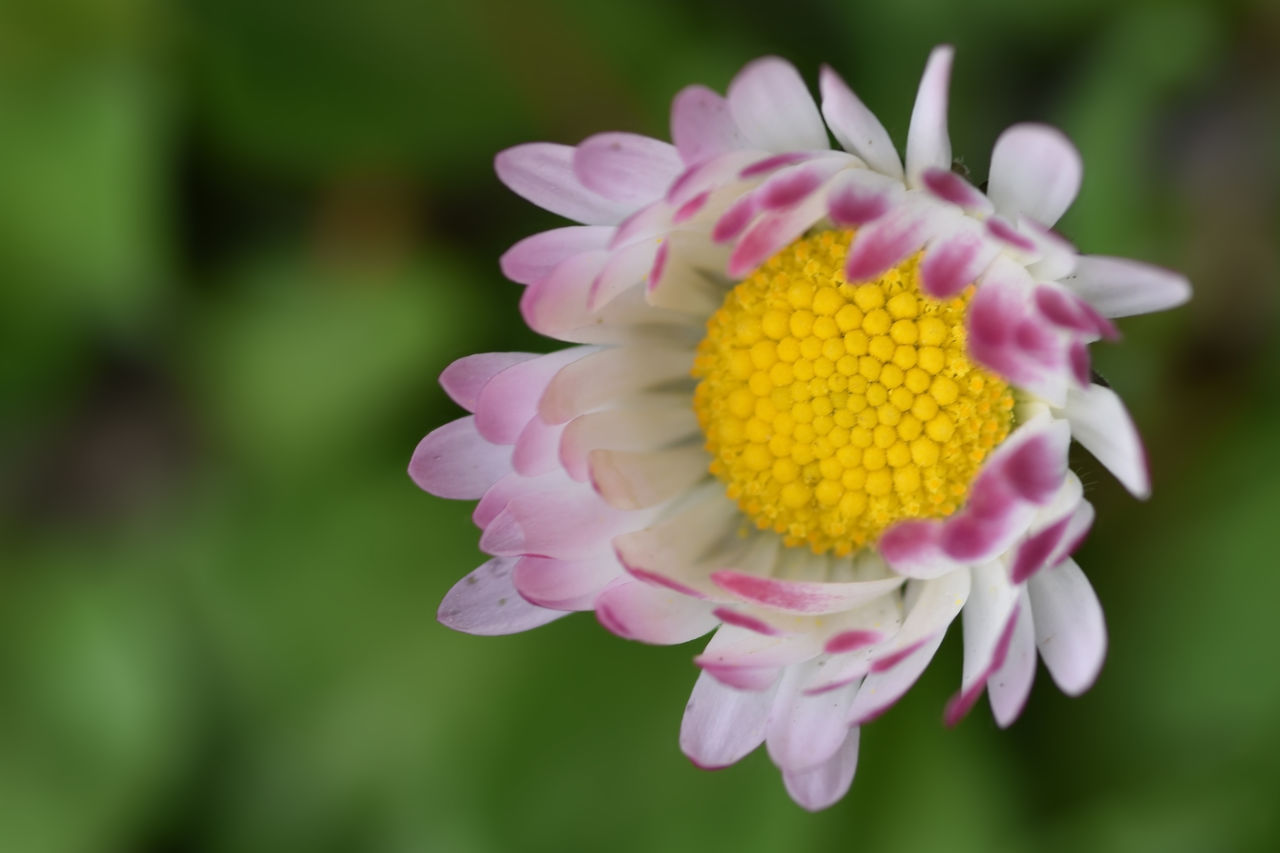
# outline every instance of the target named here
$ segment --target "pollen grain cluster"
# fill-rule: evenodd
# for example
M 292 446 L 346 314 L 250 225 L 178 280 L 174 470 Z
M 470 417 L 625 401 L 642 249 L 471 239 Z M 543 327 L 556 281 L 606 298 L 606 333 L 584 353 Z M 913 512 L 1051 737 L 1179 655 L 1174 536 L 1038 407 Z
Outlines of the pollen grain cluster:
M 899 519 L 945 516 L 959 507 L 984 458 L 1009 432 L 1014 401 L 1006 383 L 971 363 L 966 355 L 964 318 L 969 294 L 942 303 L 920 293 L 917 255 L 868 284 L 848 285 L 842 271 L 852 232 L 828 231 L 795 241 L 734 288 L 710 319 L 694 363 L 695 409 L 712 457 L 711 471 L 727 484 L 728 493 L 759 528 L 776 530 L 789 545 L 807 544 L 817 553 L 847 554 L 873 540 L 888 526 Z

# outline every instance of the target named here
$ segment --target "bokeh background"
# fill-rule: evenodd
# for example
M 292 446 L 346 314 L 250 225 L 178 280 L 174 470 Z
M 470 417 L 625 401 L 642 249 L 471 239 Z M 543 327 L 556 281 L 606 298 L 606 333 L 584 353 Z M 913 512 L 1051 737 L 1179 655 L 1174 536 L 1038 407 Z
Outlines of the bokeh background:
M 1280 229 L 1280 10 L 1275 3 L 968 0 L 605 3 L 601 2 L 192 0 L 3 0 L 0 20 L 0 851 L 544 851 L 867 850 L 1219 851 L 1280 849 L 1280 678 L 1277 674 L 1277 513 L 1280 508 Z M 982 705 L 954 731 L 941 726 L 941 707 L 960 679 L 958 631 L 912 694 L 864 732 L 860 774 L 846 800 L 817 816 L 793 806 L 763 753 L 717 775 L 694 770 L 675 744 L 696 646 L 654 649 L 616 639 L 584 614 L 518 637 L 484 639 L 452 634 L 433 620 L 438 600 L 480 557 L 466 507 L 415 490 L 403 471 L 418 437 L 458 414 L 434 381 L 448 361 L 474 350 L 551 348 L 519 326 L 518 287 L 501 279 L 495 259 L 512 242 L 555 221 L 504 191 L 491 172 L 494 152 L 529 139 L 573 142 L 605 128 L 665 135 L 670 96 L 690 81 L 723 88 L 744 61 L 767 52 L 790 57 L 813 84 L 820 61 L 841 70 L 901 144 L 928 47 L 945 40 L 959 47 L 950 114 L 954 149 L 980 181 L 996 134 L 1012 121 L 1045 120 L 1065 128 L 1086 158 L 1084 191 L 1060 228 L 1087 251 L 1135 256 L 1188 272 L 1198 289 L 1191 305 L 1163 316 L 1123 320 L 1124 346 L 1097 346 L 1096 365 L 1123 394 L 1149 441 L 1156 497 L 1139 505 L 1086 456 L 1078 460 L 1100 519 L 1081 555 L 1110 620 L 1111 652 L 1097 687 L 1080 700 L 1060 696 L 1042 670 L 1025 716 L 1000 733 Z

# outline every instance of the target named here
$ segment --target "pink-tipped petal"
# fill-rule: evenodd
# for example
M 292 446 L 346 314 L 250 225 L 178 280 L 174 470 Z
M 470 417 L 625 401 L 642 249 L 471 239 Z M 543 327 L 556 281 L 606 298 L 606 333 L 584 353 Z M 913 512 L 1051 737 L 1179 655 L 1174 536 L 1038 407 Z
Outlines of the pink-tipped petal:
M 635 207 L 650 203 L 662 197 L 683 169 L 683 163 L 675 147 L 671 144 L 640 135 L 620 132 L 608 132 L 592 136 L 580 143 L 575 150 L 573 160 L 574 174 L 586 188 L 610 200 Z
M 828 196 L 828 214 L 836 225 L 844 227 L 858 227 L 871 222 L 883 216 L 889 211 L 891 194 L 889 189 L 869 181 L 859 172 L 851 170 L 835 178 Z
M 758 747 L 764 740 L 770 709 L 773 703 L 773 690 L 747 691 L 725 686 L 705 671 L 699 675 L 684 713 L 679 738 L 681 751 L 697 766 L 704 769 L 718 769 L 732 765 Z
M 1150 495 L 1150 482 L 1145 452 L 1136 428 L 1118 395 L 1110 389 L 1100 385 L 1090 385 L 1084 389 L 1073 388 L 1068 391 L 1065 412 L 1074 438 L 1088 450 L 1136 497 L 1144 499 Z
M 1073 696 L 1083 693 L 1095 682 L 1105 657 L 1107 640 L 1102 611 L 1096 595 L 1083 573 L 1073 560 L 1069 560 L 1037 574 L 1028 584 L 1029 597 L 1034 613 L 1037 646 L 1055 682 L 1063 692 Z
M 615 225 L 630 214 L 634 206 L 606 198 L 584 187 L 574 173 L 573 164 L 574 150 L 571 146 L 549 143 L 529 143 L 516 146 L 499 153 L 495 159 L 495 169 L 500 180 L 515 193 L 546 210 L 588 225 Z
M 716 617 L 726 624 L 732 625 L 767 636 L 775 636 L 783 632 L 759 617 L 725 606 L 715 608 L 713 612 Z
M 926 250 L 920 270 L 922 290 L 938 299 L 949 299 L 960 293 L 966 286 L 975 281 L 992 260 L 995 253 L 994 247 L 975 230 L 965 229 L 933 241 Z
M 453 362 L 441 373 L 439 380 L 442 387 L 453 400 L 469 412 L 474 412 L 478 404 L 479 396 L 485 385 L 496 375 L 509 367 L 537 357 L 532 353 L 502 352 L 498 353 L 481 353 L 463 357 Z
M 682 160 L 688 164 L 695 164 L 724 153 L 745 147 L 746 142 L 733 120 L 728 100 L 705 86 L 693 85 L 687 87 L 677 94 L 672 104 L 671 123 L 672 138 Z
M 1114 318 L 1162 311 L 1183 304 L 1191 297 L 1191 286 L 1186 278 L 1169 270 L 1127 259 L 1086 255 L 1078 258 L 1073 273 L 1062 282 L 1105 316 Z
M 884 126 L 853 92 L 835 71 L 824 65 L 820 72 L 820 90 L 822 97 L 822 113 L 831 131 L 843 148 L 861 158 L 872 168 L 885 175 L 901 180 L 903 173 L 901 160 Z
M 566 615 L 567 611 L 545 609 L 531 604 L 519 595 L 512 582 L 512 570 L 516 561 L 510 558 L 496 558 L 488 561 L 458 582 L 445 597 L 436 616 L 441 623 L 455 630 L 475 635 L 490 636 L 512 634 L 538 627 Z
M 733 119 L 746 138 L 756 147 L 775 152 L 828 148 L 826 129 L 817 108 L 802 78 L 791 64 L 777 57 L 765 57 L 749 63 L 734 79 L 728 88 L 728 102 Z
M 415 484 L 429 493 L 443 498 L 469 500 L 478 499 L 503 476 L 511 471 L 511 448 L 490 443 L 477 433 L 474 416 L 466 416 L 439 427 L 420 441 L 412 456 L 408 471 Z
M 984 195 L 960 176 L 949 169 L 934 167 L 929 167 L 922 173 L 921 180 L 924 188 L 938 199 L 965 209 L 983 212 L 990 210 L 990 203 Z
M 856 234 L 846 260 L 845 275 L 851 284 L 873 279 L 905 258 L 924 244 L 928 235 L 925 221 L 917 211 L 901 208 L 878 219 Z
M 909 186 L 921 186 L 923 173 L 931 167 L 949 169 L 951 165 L 951 147 L 947 127 L 947 110 L 950 73 L 954 51 L 951 46 L 938 46 L 931 52 L 919 87 L 910 122 L 906 150 L 906 173 Z
M 612 236 L 614 229 L 602 226 L 568 226 L 535 234 L 516 243 L 500 257 L 500 267 L 505 276 L 516 283 L 530 285 L 547 276 L 556 266 L 576 254 L 605 248 Z
M 850 728 L 842 745 L 832 757 L 822 764 L 800 771 L 784 771 L 783 778 L 788 793 L 797 804 L 809 811 L 815 812 L 829 807 L 838 801 L 848 792 L 855 774 L 858 758 L 859 728 Z
M 720 217 L 714 225 L 711 236 L 713 241 L 719 243 L 725 243 L 733 240 L 743 233 L 760 211 L 758 198 L 753 192 L 743 196 L 733 203 Z
M 598 619 L 610 631 L 625 638 L 651 644 L 670 645 L 688 642 L 714 629 L 718 623 L 709 604 L 624 576 L 612 582 L 597 598 L 595 607 Z
M 729 570 L 720 570 L 711 575 L 713 582 L 721 588 L 755 604 L 794 613 L 815 614 L 842 612 L 860 606 L 892 591 L 903 583 L 903 577 L 893 577 L 877 580 L 853 582 L 807 582 L 780 580 Z
M 1034 678 L 1036 659 L 1035 635 L 1031 607 L 1025 589 L 1020 592 L 1016 622 L 1003 664 L 987 680 L 987 690 L 994 717 L 1001 728 L 1007 728 L 1018 718 L 1026 704 Z
M 944 634 L 940 632 L 921 642 L 891 667 L 874 670 L 864 679 L 849 712 L 850 725 L 862 725 L 883 714 L 914 684 L 935 654 L 943 639 Z
M 1018 612 L 1019 588 L 1008 582 L 1004 566 L 995 561 L 974 568 L 971 594 L 962 612 L 964 635 L 964 671 L 962 689 L 949 701 L 945 716 L 946 725 L 955 725 L 968 711 L 981 694 L 990 676 L 1004 665 L 1013 637 Z
M 877 631 L 855 629 L 841 632 L 829 638 L 824 647 L 824 651 L 829 654 L 840 654 L 861 649 L 881 641 L 883 637 L 881 633 Z
M 1024 216 L 1051 227 L 1073 202 L 1081 184 L 1082 161 L 1074 145 L 1057 129 L 1043 125 L 1021 124 L 1009 128 L 998 139 L 993 150 L 987 195 L 1002 214 L 1012 219 Z

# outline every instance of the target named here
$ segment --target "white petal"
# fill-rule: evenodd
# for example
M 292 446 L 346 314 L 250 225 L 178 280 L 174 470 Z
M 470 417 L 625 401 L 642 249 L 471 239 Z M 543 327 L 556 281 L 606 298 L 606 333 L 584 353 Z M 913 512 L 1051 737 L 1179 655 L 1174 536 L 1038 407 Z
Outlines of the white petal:
M 495 159 L 495 170 L 500 180 L 515 193 L 544 209 L 587 225 L 605 225 L 618 223 L 633 211 L 635 207 L 605 198 L 583 186 L 573 171 L 574 148 L 570 146 L 550 143 L 526 143 L 500 152 Z
M 849 712 L 851 725 L 861 725 L 885 712 L 914 684 L 933 657 L 943 640 L 944 632 L 939 633 L 925 640 L 889 668 L 874 671 L 864 679 Z
M 931 53 L 920 84 L 909 127 L 906 151 L 906 168 L 908 183 L 913 187 L 920 186 L 922 173 L 930 167 L 951 169 L 951 147 L 947 127 L 947 111 L 949 78 L 954 51 L 951 46 L 938 46 Z
M 1074 273 L 1062 281 L 1106 317 L 1121 317 L 1162 311 L 1186 302 L 1191 297 L 1191 286 L 1186 278 L 1174 272 L 1133 260 L 1103 256 L 1085 255 L 1077 258 Z
M 764 57 L 749 64 L 733 79 L 728 91 L 728 101 L 734 121 L 753 145 L 768 151 L 781 152 L 829 148 L 826 130 L 816 106 L 802 78 L 791 64 L 776 57 Z
M 529 603 L 515 589 L 512 578 L 515 559 L 499 557 L 490 560 L 459 581 L 449 592 L 440 605 L 437 616 L 441 623 L 458 631 L 483 636 L 511 634 L 535 628 L 566 615 L 566 611 L 544 609 Z
M 745 691 L 725 686 L 706 672 L 701 672 L 695 684 L 681 724 L 680 746 L 685 755 L 698 766 L 707 769 L 719 769 L 733 764 L 748 754 L 763 742 L 775 688 L 762 691 Z
M 1085 447 L 1136 497 L 1145 498 L 1150 495 L 1150 482 L 1145 453 L 1140 437 L 1132 420 L 1119 397 L 1112 389 L 1094 384 L 1085 389 L 1072 387 L 1068 392 L 1064 410 L 1071 427 L 1072 437 Z
M 825 763 L 842 745 L 849 727 L 847 720 L 848 711 L 858 687 L 856 683 L 815 695 L 807 695 L 800 690 L 810 667 L 795 665 L 786 669 L 769 723 L 766 743 L 769 754 L 774 763 L 786 772 L 804 770 Z
M 1008 727 L 1017 719 L 1026 703 L 1034 678 L 1036 659 L 1035 636 L 1032 611 L 1025 589 L 1021 593 L 1017 621 L 1003 665 L 988 678 L 987 685 L 988 697 L 998 725 L 1003 728 Z
M 1053 226 L 1074 200 L 1081 184 L 1082 166 L 1080 155 L 1072 143 L 1057 129 L 1045 125 L 1021 124 L 1008 128 L 998 139 L 993 150 L 987 194 L 999 212 L 1011 220 L 1026 216 L 1046 226 Z
M 992 562 L 974 568 L 971 594 L 962 612 L 964 643 L 963 679 L 961 691 L 948 703 L 946 718 L 948 725 L 954 725 L 966 713 L 980 694 L 990 676 L 1002 666 L 1011 642 L 1013 626 L 1010 621 L 1015 617 L 1020 591 L 1008 581 L 1007 568 L 1000 562 Z
M 685 492 L 707 476 L 707 451 L 698 444 L 667 450 L 645 451 L 594 450 L 589 455 L 590 478 L 595 488 L 608 503 L 620 509 L 636 509 L 656 505 Z
M 834 804 L 849 790 L 856 770 L 860 730 L 856 727 L 850 729 L 840 749 L 825 763 L 801 772 L 784 772 L 783 779 L 788 792 L 797 804 L 810 811 L 818 811 Z
M 1037 646 L 1055 682 L 1068 695 L 1078 695 L 1088 689 L 1095 681 L 1105 656 L 1107 642 L 1105 625 L 1100 604 L 1090 584 L 1074 560 L 1068 559 L 1057 566 L 1041 571 L 1028 582 L 1029 595 L 1034 614 Z
M 900 180 L 903 175 L 901 160 L 884 126 L 860 100 L 837 73 L 826 65 L 820 71 L 820 89 L 822 96 L 822 113 L 832 133 L 845 149 L 861 158 L 875 170 Z

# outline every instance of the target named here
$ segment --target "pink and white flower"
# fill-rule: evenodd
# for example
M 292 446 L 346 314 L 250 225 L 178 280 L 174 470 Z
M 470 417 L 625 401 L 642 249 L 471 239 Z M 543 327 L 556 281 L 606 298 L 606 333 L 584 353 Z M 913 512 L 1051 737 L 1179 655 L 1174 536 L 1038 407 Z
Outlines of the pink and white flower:
M 682 643 L 712 632 L 680 734 L 681 747 L 699 767 L 727 767 L 764 742 L 794 799 L 807 809 L 825 808 L 843 796 L 854 775 L 860 726 L 896 702 L 927 666 L 951 622 L 961 613 L 965 654 L 961 688 L 946 711 L 956 721 L 986 689 L 999 724 L 1015 720 L 1030 689 L 1037 649 L 1058 686 L 1073 696 L 1092 685 L 1107 643 L 1098 599 L 1071 557 L 1095 516 L 1066 460 L 1069 441 L 1077 440 L 1140 498 L 1150 490 L 1138 433 L 1115 392 L 1090 380 L 1088 344 L 1118 336 L 1112 318 L 1170 308 L 1190 296 L 1185 278 L 1138 262 L 1079 254 L 1050 228 L 1075 198 L 1083 174 L 1078 153 L 1060 132 L 1040 125 L 1015 125 L 997 140 L 985 193 L 952 171 L 945 110 L 952 49 L 941 46 L 928 61 L 912 116 L 903 163 L 880 122 L 829 67 L 821 70 L 819 108 L 794 68 L 776 57 L 757 60 L 738 73 L 725 96 L 695 85 L 677 94 L 672 110 L 672 144 L 628 133 L 602 133 L 574 146 L 534 142 L 498 154 L 497 175 L 518 195 L 578 223 L 522 239 L 501 258 L 505 275 L 526 286 L 520 308 L 531 329 L 575 345 L 549 354 L 493 353 L 464 357 L 443 371 L 441 385 L 469 414 L 434 431 L 419 444 L 409 468 L 415 482 L 433 495 L 478 501 L 474 515 L 489 561 L 456 584 L 440 607 L 441 622 L 480 635 L 520 632 L 578 610 L 592 610 L 613 633 L 652 644 Z M 690 372 L 707 351 L 717 316 L 748 339 L 759 338 L 758 316 L 724 314 L 740 282 L 765 281 L 788 251 L 808 252 L 816 234 L 856 229 L 836 275 L 850 301 L 860 282 L 912 280 L 922 299 L 959 306 L 964 330 L 948 332 L 974 367 L 1006 384 L 1016 404 L 1007 433 L 956 486 L 964 500 L 947 512 L 903 510 L 862 542 L 830 510 L 844 493 L 811 489 L 823 476 L 851 492 L 860 475 L 818 474 L 809 449 L 771 449 L 773 467 L 745 486 L 773 499 L 752 503 L 722 463 L 715 473 L 707 422 L 723 410 L 696 401 Z M 895 495 L 919 495 L 920 458 L 893 468 Z M 782 495 L 790 452 L 799 460 L 804 488 Z M 815 311 L 804 320 L 775 334 L 805 337 Z M 887 420 L 920 414 L 903 403 L 880 416 Z M 957 419 L 976 412 L 974 398 L 957 404 Z M 836 519 L 829 535 L 805 519 Z M 954 390 L 917 395 L 950 402 Z M 886 463 L 854 462 L 864 474 Z

